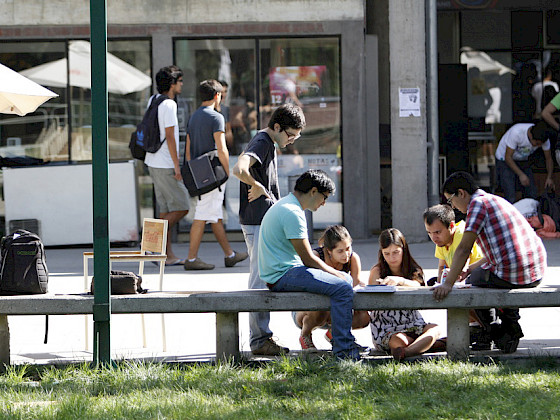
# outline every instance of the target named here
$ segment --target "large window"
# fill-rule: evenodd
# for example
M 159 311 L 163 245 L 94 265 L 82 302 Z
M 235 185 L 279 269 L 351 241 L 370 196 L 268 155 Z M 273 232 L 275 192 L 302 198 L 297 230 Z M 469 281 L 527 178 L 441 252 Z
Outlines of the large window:
M 91 98 L 90 43 L 83 40 L 72 40 L 68 42 L 40 42 L 0 43 L 0 62 L 57 93 L 60 97 L 49 100 L 34 113 L 23 117 L 1 116 L 0 149 L 0 155 L 12 154 L 32 156 L 48 161 L 91 161 Z M 129 159 L 128 140 L 133 128 L 141 119 L 152 85 L 151 72 L 150 41 L 109 41 L 107 70 L 109 99 L 109 146 L 111 159 Z
M 26 157 L 29 162 L 33 163 L 31 158 L 38 158 L 46 163 L 75 162 L 89 162 L 92 158 L 91 103 L 91 54 L 89 42 L 84 40 L 46 42 L 0 42 L 0 62 L 60 95 L 45 103 L 34 112 L 23 117 L 11 115 L 0 115 L 0 157 Z M 152 88 L 150 42 L 146 40 L 108 41 L 107 77 L 108 81 L 108 127 L 109 154 L 111 161 L 131 160 L 128 144 L 131 132 L 142 117 Z M 140 193 L 139 204 L 141 216 L 153 216 L 151 180 L 144 173 L 143 165 L 137 165 Z M 3 201 L 0 201 L 0 218 L 4 216 Z M 130 191 L 131 196 L 124 199 L 134 200 L 135 191 Z
M 179 102 L 180 113 L 186 122 L 190 113 L 200 105 L 197 88 L 202 80 L 211 78 L 228 82 L 228 93 L 223 104 L 231 132 L 226 135 L 232 166 L 244 148 L 257 131 L 265 127 L 275 107 L 287 101 L 301 105 L 306 117 L 307 125 L 300 138 L 294 145 L 279 151 L 278 164 L 281 194 L 286 195 L 292 188 L 296 178 L 307 169 L 321 169 L 326 171 L 336 183 L 337 190 L 333 198 L 328 200 L 326 205 L 314 213 L 314 227 L 320 229 L 330 224 L 342 222 L 341 184 L 342 166 L 341 160 L 340 97 L 340 55 L 339 38 L 326 38 L 223 39 L 203 40 L 176 40 L 175 45 L 176 62 L 184 71 L 185 84 Z M 226 191 L 227 229 L 238 229 L 239 188 L 237 179 L 230 178 Z
M 24 117 L 0 114 L 0 155 L 4 157 L 27 156 L 48 160 L 68 160 L 68 121 L 66 87 L 63 82 L 48 86 L 40 80 L 39 83 L 46 86 L 59 95 L 59 96 L 48 101 L 34 112 Z M 19 71 L 43 65 L 47 63 L 58 63 L 65 60 L 66 54 L 66 44 L 62 42 L 31 42 L 19 43 L 12 42 L 8 43 L 0 43 L 0 62 L 14 70 Z M 66 77 L 64 72 L 60 77 Z

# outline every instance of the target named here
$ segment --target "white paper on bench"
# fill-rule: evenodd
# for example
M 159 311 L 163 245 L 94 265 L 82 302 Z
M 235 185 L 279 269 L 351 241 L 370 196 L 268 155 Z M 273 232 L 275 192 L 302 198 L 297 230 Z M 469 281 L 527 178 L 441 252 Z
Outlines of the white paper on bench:
M 356 292 L 366 292 L 371 293 L 371 292 L 375 293 L 384 292 L 393 292 L 397 291 L 395 286 L 387 285 L 367 285 L 367 286 L 355 289 Z

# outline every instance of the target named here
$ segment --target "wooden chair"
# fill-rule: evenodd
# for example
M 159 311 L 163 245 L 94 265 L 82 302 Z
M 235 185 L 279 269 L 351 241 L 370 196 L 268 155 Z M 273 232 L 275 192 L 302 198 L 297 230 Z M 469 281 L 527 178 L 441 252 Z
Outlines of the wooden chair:
M 162 291 L 165 262 L 167 258 L 166 251 L 168 224 L 167 220 L 147 218 L 143 219 L 141 246 L 140 250 L 114 251 L 110 251 L 109 259 L 111 267 L 114 262 L 139 262 L 139 276 L 143 276 L 144 267 L 144 263 L 154 261 L 159 263 L 159 290 Z M 84 276 L 84 291 L 89 293 L 88 260 L 95 257 L 93 252 L 83 252 Z M 164 314 L 161 314 L 162 326 L 162 331 L 163 351 L 166 352 L 166 342 Z M 144 314 L 141 314 L 142 322 L 143 346 L 146 347 L 146 338 Z M 85 328 L 86 340 L 86 351 L 88 348 L 88 321 L 86 316 L 86 324 Z

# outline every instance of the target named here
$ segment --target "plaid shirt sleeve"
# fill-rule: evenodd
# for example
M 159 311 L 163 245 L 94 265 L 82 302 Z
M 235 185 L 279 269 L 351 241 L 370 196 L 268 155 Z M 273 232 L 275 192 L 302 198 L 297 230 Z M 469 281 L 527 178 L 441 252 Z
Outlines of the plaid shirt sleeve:
M 467 217 L 466 222 L 465 231 L 470 231 L 475 233 L 479 235 L 485 226 L 487 217 L 487 211 L 481 200 L 475 199 L 471 199 L 467 212 Z

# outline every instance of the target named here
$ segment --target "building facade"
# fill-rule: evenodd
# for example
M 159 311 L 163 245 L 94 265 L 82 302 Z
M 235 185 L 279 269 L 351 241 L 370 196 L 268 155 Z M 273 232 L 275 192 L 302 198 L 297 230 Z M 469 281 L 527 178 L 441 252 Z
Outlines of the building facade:
M 495 88 L 493 71 L 473 78 L 472 63 L 462 63 L 466 46 L 479 53 L 487 51 L 491 58 L 517 74 L 516 62 L 539 62 L 541 66 L 555 53 L 542 22 L 555 20 L 554 1 L 504 0 L 485 1 L 349 0 L 235 0 L 228 2 L 214 0 L 108 1 L 109 154 L 111 163 L 129 161 L 128 140 L 156 86 L 148 82 L 163 65 L 176 64 L 184 70 L 184 89 L 178 100 L 182 141 L 189 115 L 199 104 L 197 84 L 208 77 L 228 82 L 225 106 L 231 129 L 226 138 L 233 162 L 256 130 L 264 128 L 274 107 L 288 100 L 302 105 L 308 125 L 294 147 L 279 152 L 279 170 L 282 195 L 290 189 L 296 176 L 310 167 L 326 170 L 335 181 L 338 191 L 313 217 L 316 230 L 334 223 L 345 223 L 354 238 L 366 238 L 388 225 L 400 228 L 410 240 L 426 239 L 421 214 L 428 205 L 428 185 L 432 182 L 428 156 L 428 143 L 438 147 L 441 178 L 454 169 L 476 170 L 481 180 L 490 179 L 491 165 L 478 159 L 489 154 L 501 130 L 520 118 L 515 74 L 499 74 L 502 106 L 500 120 L 486 116 L 485 92 Z M 55 90 L 60 95 L 27 117 L 0 116 L 0 156 L 27 155 L 51 162 L 43 167 L 85 165 L 91 162 L 91 104 L 88 77 L 89 1 L 20 0 L 4 2 L 0 22 L 0 62 Z M 438 139 L 429 138 L 427 100 L 433 86 L 427 73 L 427 7 L 437 7 L 440 102 Z M 135 200 L 141 216 L 154 214 L 152 184 L 142 164 L 135 164 L 136 192 L 126 199 Z M 237 231 L 238 184 L 231 178 L 226 193 L 227 230 Z M 523 49 L 517 30 L 536 36 L 537 43 Z M 24 220 L 40 216 L 5 212 L 7 227 L 13 218 Z M 523 25 L 528 15 L 541 22 L 540 35 L 534 35 L 540 28 Z M 49 215 L 41 215 L 43 225 L 49 222 Z

